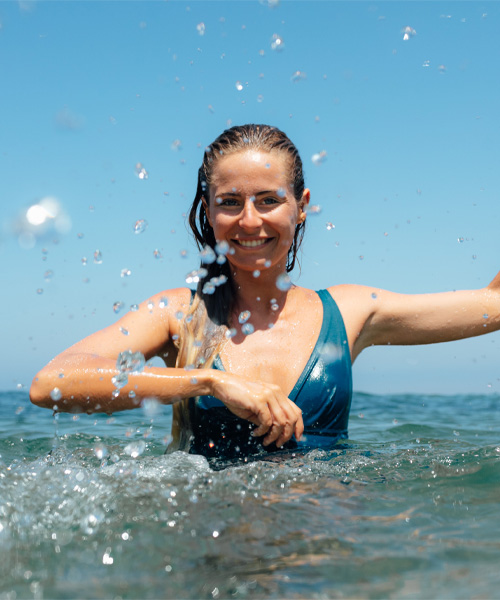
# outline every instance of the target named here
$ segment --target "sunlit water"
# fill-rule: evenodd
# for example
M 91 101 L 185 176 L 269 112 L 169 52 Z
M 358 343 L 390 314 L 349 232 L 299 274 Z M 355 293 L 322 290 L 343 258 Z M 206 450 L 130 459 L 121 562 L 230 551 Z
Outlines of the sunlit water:
M 348 443 L 329 452 L 314 451 L 305 456 L 227 466 L 219 471 L 211 468 L 203 457 L 183 454 L 163 455 L 171 427 L 168 407 L 152 418 L 141 410 L 118 414 L 113 417 L 60 415 L 56 423 L 50 412 L 30 406 L 26 392 L 0 393 L 0 599 L 33 598 L 499 598 L 500 581 L 500 509 L 500 396 L 379 396 L 355 394 Z

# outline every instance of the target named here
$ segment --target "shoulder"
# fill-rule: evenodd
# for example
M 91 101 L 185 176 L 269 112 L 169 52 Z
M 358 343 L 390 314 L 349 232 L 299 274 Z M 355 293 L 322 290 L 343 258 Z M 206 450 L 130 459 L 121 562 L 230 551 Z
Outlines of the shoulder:
M 192 296 L 190 288 L 175 288 L 161 291 L 151 296 L 129 311 L 122 319 L 126 324 L 153 328 L 163 325 L 167 332 L 172 329 L 172 325 L 181 318 L 179 313 L 185 314 L 188 312 Z
M 366 312 L 375 309 L 374 302 L 379 296 L 382 290 L 373 287 L 354 284 L 341 284 L 326 288 L 337 304 L 342 312 L 346 311 L 350 312 L 353 310 Z
M 192 301 L 192 292 L 190 288 L 182 287 L 184 288 L 177 288 L 165 290 L 157 293 L 146 300 L 140 306 L 145 306 L 165 308 L 170 309 L 166 312 L 179 311 L 177 310 L 187 311 Z

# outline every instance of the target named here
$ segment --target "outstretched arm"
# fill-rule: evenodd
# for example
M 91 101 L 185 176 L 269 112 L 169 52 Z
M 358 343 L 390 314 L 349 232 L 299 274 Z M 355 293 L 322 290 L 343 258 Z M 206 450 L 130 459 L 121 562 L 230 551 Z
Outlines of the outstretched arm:
M 205 395 L 212 395 L 218 398 L 235 414 L 257 425 L 256 436 L 267 434 L 263 444 L 275 443 L 282 446 L 294 433 L 299 439 L 303 430 L 301 411 L 277 387 L 209 369 L 192 371 L 179 368 L 145 367 L 141 370 L 127 373 L 127 384 L 119 388 L 112 381 L 120 372 L 116 365 L 119 354 L 128 350 L 142 353 L 146 360 L 154 356 L 164 356 L 168 348 L 174 353 L 172 337 L 179 334 L 179 322 L 176 316 L 180 312 L 186 313 L 189 308 L 190 292 L 186 290 L 172 290 L 169 294 L 168 308 L 161 308 L 162 293 L 140 305 L 139 311 L 128 313 L 115 324 L 88 337 L 58 355 L 35 376 L 30 391 L 31 401 L 39 406 L 70 412 L 114 412 L 138 407 L 145 398 L 154 398 L 163 404 L 172 404 L 183 398 Z
M 343 314 L 348 332 L 353 360 L 364 348 L 375 345 L 406 345 L 427 344 L 457 340 L 480 335 L 500 329 L 500 272 L 491 283 L 483 289 L 458 291 L 430 294 L 406 295 L 373 288 L 353 285 L 339 286 L 330 289 Z

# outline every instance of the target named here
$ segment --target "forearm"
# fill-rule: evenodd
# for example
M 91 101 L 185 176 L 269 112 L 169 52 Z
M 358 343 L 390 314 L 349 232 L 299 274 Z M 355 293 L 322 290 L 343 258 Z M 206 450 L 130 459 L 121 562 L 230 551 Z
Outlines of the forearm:
M 127 372 L 128 382 L 118 390 L 112 379 L 120 374 L 115 360 L 91 355 L 72 355 L 64 358 L 54 360 L 35 376 L 30 391 L 31 402 L 41 407 L 52 408 L 65 412 L 102 412 L 109 413 L 137 408 L 145 398 L 153 398 L 164 404 L 172 404 L 183 398 L 212 393 L 213 372 L 207 369 L 192 371 L 175 368 L 146 367 L 140 372 Z

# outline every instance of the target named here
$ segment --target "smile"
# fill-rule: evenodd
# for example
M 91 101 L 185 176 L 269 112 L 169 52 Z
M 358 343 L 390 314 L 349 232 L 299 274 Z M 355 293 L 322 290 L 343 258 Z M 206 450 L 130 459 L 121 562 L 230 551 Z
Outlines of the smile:
M 267 239 L 251 240 L 240 240 L 238 239 L 232 240 L 240 246 L 252 248 L 260 247 L 268 243 L 273 239 L 271 238 L 265 238 Z

